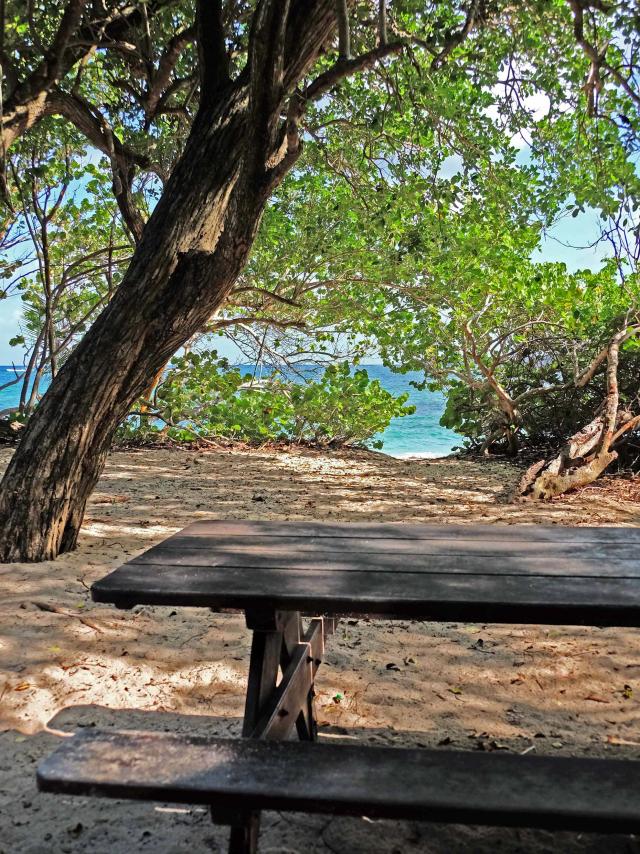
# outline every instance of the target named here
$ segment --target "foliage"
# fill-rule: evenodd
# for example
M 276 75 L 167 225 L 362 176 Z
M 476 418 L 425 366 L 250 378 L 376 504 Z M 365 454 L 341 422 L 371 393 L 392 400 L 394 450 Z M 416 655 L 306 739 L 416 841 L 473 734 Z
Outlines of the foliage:
M 402 0 L 388 4 L 389 37 L 407 39 L 406 50 L 338 83 L 307 110 L 301 130 L 305 150 L 267 207 L 251 258 L 222 310 L 203 331 L 233 339 L 248 359 L 286 366 L 348 358 L 354 364 L 375 350 L 394 370 L 422 370 L 427 384 L 447 391 L 445 421 L 478 446 L 496 435 L 536 444 L 560 442 L 602 402 L 602 367 L 583 388 L 573 381 L 605 344 L 623 316 L 637 311 L 640 201 L 637 14 L 629 3 L 571 4 L 564 1 L 478 4 L 481 20 L 443 57 L 438 54 L 440 33 L 455 33 L 463 26 L 470 4 L 452 1 L 419 3 Z M 26 309 L 21 334 L 32 373 L 55 372 L 55 350 L 62 361 L 117 285 L 135 233 L 135 217 L 146 220 L 181 151 L 197 110 L 200 84 L 192 4 L 132 4 L 121 12 L 122 32 L 71 58 L 46 96 L 58 105 L 9 150 L 5 188 L 17 214 L 6 233 L 6 295 L 19 286 Z M 11 1 L 6 10 L 7 104 L 10 108 L 18 80 L 37 76 L 40 46 L 53 41 L 63 4 L 32 3 L 30 14 Z M 210 409 L 205 423 L 238 428 L 238 435 L 295 431 L 282 407 L 291 405 L 291 388 L 274 405 L 269 427 L 260 408 L 269 395 L 219 390 L 195 364 L 181 374 L 174 359 L 172 374 L 202 406 L 224 392 L 234 402 L 235 418 L 220 422 Z M 569 220 L 577 232 L 588 217 L 598 218 L 611 263 L 572 274 L 560 265 L 533 262 L 547 233 Z M 48 277 L 39 269 L 27 275 L 28 261 L 41 256 L 42 226 L 33 213 L 32 192 L 55 199 L 64 185 L 70 188 L 48 226 L 51 261 Z M 246 1 L 224 18 L 232 70 L 244 63 L 254 3 Z M 181 423 L 186 403 L 165 379 L 155 395 L 171 424 Z M 376 39 L 365 15 L 350 14 L 352 50 L 373 49 Z M 620 371 L 628 404 L 637 392 L 632 342 L 626 343 Z M 70 97 L 103 128 L 97 136 L 68 108 Z M 320 72 L 331 66 L 328 54 L 317 63 Z M 24 252 L 11 244 L 17 229 Z M 41 32 L 34 38 L 32 19 L 36 14 Z M 104 255 L 108 253 L 110 284 L 106 283 Z M 516 403 L 511 412 L 500 391 Z
M 466 436 L 473 444 L 486 445 L 503 437 L 514 452 L 516 434 L 529 445 L 555 445 L 590 419 L 604 398 L 604 363 L 585 381 L 588 368 L 622 324 L 635 322 L 640 304 L 640 289 L 637 275 L 628 276 L 622 287 L 612 262 L 595 274 L 584 270 L 570 275 L 563 264 L 533 264 L 522 259 L 514 269 L 507 268 L 504 283 L 488 293 L 478 282 L 449 278 L 448 294 L 443 293 L 435 311 L 433 303 L 420 304 L 421 291 L 404 294 L 400 305 L 390 313 L 390 330 L 403 323 L 404 335 L 383 339 L 387 359 L 400 361 L 403 368 L 422 370 L 428 387 L 447 390 L 448 400 L 442 423 Z M 635 355 L 634 342 L 628 341 L 621 355 L 620 374 L 628 404 L 638 395 L 638 376 L 633 370 Z M 493 281 L 499 281 L 497 265 L 490 274 Z M 399 316 L 399 325 L 393 322 L 394 315 Z
M 24 368 L 21 375 L 20 411 L 26 413 L 32 410 L 42 392 L 41 386 L 45 377 L 52 378 L 99 311 L 109 300 L 119 285 L 123 268 L 130 254 L 131 246 L 119 218 L 104 169 L 89 160 L 85 142 L 80 135 L 55 118 L 42 122 L 32 136 L 16 144 L 11 162 L 13 202 L 16 215 L 6 236 L 7 250 L 0 264 L 1 274 L 5 282 L 1 298 L 19 296 L 23 307 L 20 331 L 9 343 L 24 348 Z
M 266 381 L 255 384 L 251 375 L 243 374 L 210 349 L 173 358 L 170 368 L 154 392 L 151 406 L 143 401 L 135 416 L 130 417 L 121 428 L 120 437 L 124 439 L 152 438 L 160 435 L 179 440 L 207 439 L 223 437 L 252 442 L 283 441 L 335 447 L 345 445 L 382 447 L 382 442 L 372 438 L 387 427 L 392 418 L 412 414 L 414 407 L 406 405 L 407 395 L 394 396 L 382 388 L 377 380 L 371 380 L 363 368 L 352 373 L 347 362 L 328 366 L 318 379 L 288 380 L 275 371 Z

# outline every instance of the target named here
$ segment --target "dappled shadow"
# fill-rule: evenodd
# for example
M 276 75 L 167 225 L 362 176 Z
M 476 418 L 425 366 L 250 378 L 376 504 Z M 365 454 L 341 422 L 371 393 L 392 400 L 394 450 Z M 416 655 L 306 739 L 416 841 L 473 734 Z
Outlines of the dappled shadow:
M 152 730 L 224 737 L 237 735 L 240 719 L 215 716 L 191 716 L 82 706 L 66 708 L 50 721 L 51 732 L 25 737 L 8 732 L 0 736 L 1 755 L 10 761 L 0 771 L 0 810 L 3 848 L 10 852 L 64 851 L 68 854 L 121 854 L 148 851 L 159 853 L 225 851 L 228 829 L 212 825 L 205 807 L 41 794 L 35 791 L 35 764 L 58 744 L 63 734 L 85 727 Z M 599 854 L 603 851 L 620 854 L 638 851 L 633 837 L 539 831 L 348 818 L 269 812 L 263 814 L 260 851 L 267 852 L 303 851 L 320 854 L 390 854 L 394 852 L 427 852 L 434 854 L 507 851 L 525 854 L 560 851 L 570 854 Z M 333 742 L 408 745 L 422 745 L 425 740 L 415 730 L 391 732 L 385 727 L 355 727 L 348 731 L 336 725 L 322 727 L 321 739 Z M 500 743 L 500 749 L 520 750 L 520 744 L 514 741 Z M 452 749 L 450 744 L 440 744 L 443 751 Z
M 519 472 L 501 464 L 394 460 L 375 454 L 252 451 L 211 453 L 138 451 L 113 454 L 89 507 L 78 551 L 50 563 L 0 566 L 0 726 L 14 729 L 0 736 L 0 843 L 10 852 L 70 851 L 74 854 L 126 854 L 149 851 L 159 854 L 223 850 L 227 832 L 210 825 L 206 810 L 158 811 L 157 806 L 35 796 L 33 776 L 35 760 L 50 750 L 56 738 L 38 730 L 55 716 L 55 726 L 66 731 L 81 721 L 76 712 L 61 709 L 75 704 L 108 706 L 99 719 L 120 726 L 142 726 L 139 715 L 160 711 L 159 726 L 181 726 L 171 715 L 214 718 L 220 734 L 237 732 L 242 714 L 250 638 L 241 615 L 211 613 L 206 609 L 141 607 L 128 612 L 90 602 L 89 585 L 126 560 L 198 518 L 452 523 L 639 524 L 640 509 L 597 490 L 546 505 L 505 504 Z M 341 621 L 317 681 L 319 716 L 325 738 L 349 737 L 377 743 L 451 746 L 604 756 L 640 757 L 640 665 L 637 630 L 347 620 Z M 261 850 L 388 854 L 395 851 L 456 852 L 633 851 L 632 842 L 593 837 L 379 822 L 269 814 L 265 819 Z M 606 553 L 594 549 L 593 562 L 606 569 Z

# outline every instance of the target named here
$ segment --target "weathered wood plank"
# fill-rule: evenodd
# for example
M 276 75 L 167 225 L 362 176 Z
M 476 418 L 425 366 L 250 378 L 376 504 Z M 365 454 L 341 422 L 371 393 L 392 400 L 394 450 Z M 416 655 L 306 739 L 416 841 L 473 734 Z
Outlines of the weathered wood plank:
M 518 525 L 493 524 L 479 525 L 457 525 L 401 522 L 353 522 L 341 523 L 325 522 L 254 520 L 200 520 L 191 524 L 165 541 L 169 543 L 178 538 L 184 537 L 201 538 L 214 537 L 223 545 L 226 537 L 234 539 L 239 537 L 269 539 L 274 537 L 301 538 L 374 538 L 491 541 L 550 541 L 558 543 L 567 542 L 640 543 L 640 527 L 594 526 Z
M 242 569 L 128 563 L 92 586 L 94 600 L 129 607 L 134 604 L 299 610 L 308 613 L 365 613 L 432 620 L 455 620 L 459 621 L 640 626 L 640 583 L 635 579 L 467 574 L 408 573 L 396 570 L 390 572 L 290 570 L 254 568 L 249 572 Z
M 640 832 L 640 765 L 637 761 L 486 754 L 475 752 L 419 750 L 335 744 L 242 740 L 231 741 L 153 733 L 85 730 L 68 740 L 38 766 L 38 787 L 47 792 L 215 805 L 217 814 L 226 806 L 236 814 L 238 809 L 272 809 L 448 822 L 604 832 Z
M 210 553 L 215 542 L 215 553 L 274 556 L 340 552 L 351 554 L 371 553 L 378 554 L 418 554 L 451 555 L 481 554 L 489 556 L 509 555 L 514 556 L 570 556 L 577 551 L 588 559 L 601 559 L 604 555 L 624 559 L 631 559 L 637 556 L 640 544 L 632 541 L 625 543 L 616 540 L 611 542 L 532 540 L 449 538 L 451 539 L 431 538 L 422 539 L 381 537 L 377 538 L 357 537 L 270 537 L 262 539 L 258 537 L 196 537 L 175 535 L 144 552 L 140 557 L 161 552 L 166 555 L 188 553 Z
M 282 634 L 277 631 L 269 631 L 265 632 L 255 631 L 253 635 L 242 732 L 243 736 L 250 736 L 256 725 L 276 687 L 282 643 Z
M 398 569 L 408 572 L 519 575 L 558 575 L 593 577 L 619 577 L 640 578 L 640 546 L 611 547 L 586 545 L 579 549 L 574 545 L 564 547 L 560 554 L 545 550 L 540 554 L 532 550 L 502 551 L 471 548 L 465 549 L 449 547 L 438 553 L 431 544 L 421 553 L 416 552 L 416 541 L 412 541 L 412 553 L 400 548 L 396 554 L 392 550 L 379 553 L 374 550 L 352 552 L 349 548 L 330 550 L 318 546 L 317 550 L 255 547 L 239 550 L 215 547 L 208 549 L 155 547 L 132 560 L 130 564 L 149 565 L 164 564 L 178 566 L 195 566 L 217 568 L 236 568 L 251 571 L 255 568 L 271 568 L 285 570 L 306 570 L 345 572 L 357 571 L 386 572 Z
M 306 710 L 307 698 L 313 687 L 314 677 L 323 655 L 323 633 L 322 620 L 314 620 L 303 641 L 297 645 L 292 654 L 288 665 L 284 671 L 282 679 L 266 705 L 264 712 L 253 731 L 247 734 L 254 738 L 277 739 L 286 739 L 295 726 L 299 713 Z

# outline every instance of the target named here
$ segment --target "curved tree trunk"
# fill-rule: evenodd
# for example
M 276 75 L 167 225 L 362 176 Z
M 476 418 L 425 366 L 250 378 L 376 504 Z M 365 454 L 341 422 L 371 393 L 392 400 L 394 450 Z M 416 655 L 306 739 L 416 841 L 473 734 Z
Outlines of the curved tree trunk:
M 589 484 L 599 477 L 612 461 L 617 458 L 617 452 L 609 450 L 609 445 L 603 445 L 604 417 L 598 416 L 588 425 L 572 437 L 561 450 L 557 456 L 549 461 L 540 461 L 531 466 L 524 475 L 519 488 L 520 494 L 537 499 L 548 499 Z
M 625 432 L 637 425 L 639 418 L 630 418 L 628 413 L 619 411 L 618 364 L 621 343 L 629 337 L 629 328 L 625 327 L 611 339 L 607 351 L 607 369 L 606 373 L 607 395 L 600 414 L 585 427 L 569 439 L 557 456 L 548 461 L 542 460 L 532 465 L 523 476 L 518 490 L 521 495 L 538 499 L 549 499 L 589 484 L 596 480 L 618 456 L 613 447 L 616 440 Z
M 253 26 L 253 50 L 247 68 L 234 83 L 218 76 L 219 55 L 204 60 L 202 104 L 182 157 L 150 219 L 121 286 L 60 371 L 32 417 L 4 476 L 0 496 L 0 560 L 46 560 L 75 547 L 87 500 L 101 472 L 114 431 L 148 383 L 185 341 L 198 332 L 224 299 L 245 264 L 268 196 L 294 161 L 280 137 L 280 118 L 286 97 L 333 33 L 334 15 L 332 0 L 317 0 L 313 5 L 296 3 L 288 13 L 285 2 L 262 3 Z

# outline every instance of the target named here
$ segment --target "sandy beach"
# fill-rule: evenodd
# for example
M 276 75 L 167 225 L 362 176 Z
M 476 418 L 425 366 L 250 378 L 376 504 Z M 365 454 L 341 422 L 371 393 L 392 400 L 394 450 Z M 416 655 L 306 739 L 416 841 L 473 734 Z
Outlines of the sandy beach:
M 240 727 L 250 638 L 241 616 L 200 610 L 139 607 L 127 613 L 90 602 L 91 582 L 196 519 L 222 518 L 322 520 L 637 526 L 640 522 L 640 478 L 609 477 L 576 494 L 543 505 L 510 501 L 521 470 L 505 463 L 461 460 L 400 460 L 369 452 L 345 451 L 322 453 L 308 449 L 254 450 L 230 449 L 203 451 L 145 449 L 113 452 L 89 505 L 79 549 L 50 563 L 0 566 L 0 854 L 182 852 L 223 851 L 228 831 L 212 826 L 204 809 L 54 797 L 35 792 L 34 764 L 77 726 L 155 727 L 237 735 Z M 347 738 L 388 745 L 403 744 L 575 755 L 640 757 L 640 634 L 637 630 L 386 622 L 342 620 L 316 683 L 322 738 Z M 378 822 L 375 832 L 367 819 L 335 819 L 268 813 L 264 817 L 260 852 L 537 852 L 632 852 L 640 848 L 629 838 Z M 2 468 L 12 451 L 0 449 Z M 164 713 L 149 722 L 148 711 Z

